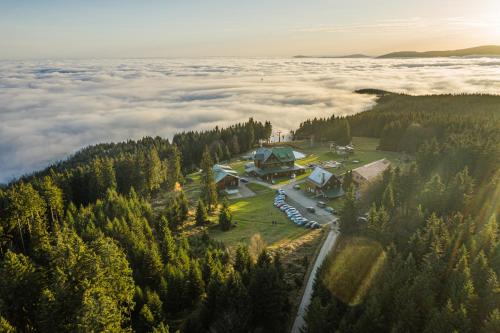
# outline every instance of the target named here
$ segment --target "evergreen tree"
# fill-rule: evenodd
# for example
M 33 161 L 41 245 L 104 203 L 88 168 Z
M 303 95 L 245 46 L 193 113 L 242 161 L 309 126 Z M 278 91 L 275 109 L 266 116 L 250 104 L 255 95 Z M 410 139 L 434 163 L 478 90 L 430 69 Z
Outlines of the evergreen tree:
M 345 196 L 343 206 L 340 212 L 340 229 L 344 232 L 348 233 L 353 231 L 357 227 L 358 210 L 358 206 L 354 191 L 354 187 L 352 185 L 348 190 Z
M 219 217 L 218 222 L 220 227 L 223 231 L 227 231 L 231 228 L 232 224 L 232 215 L 229 209 L 228 205 L 227 200 L 224 200 L 223 203 L 222 207 L 219 213 Z
M 284 282 L 280 279 L 279 274 L 268 253 L 264 250 L 259 257 L 249 286 L 249 294 L 251 298 L 251 307 L 252 311 L 251 320 L 251 325 L 256 329 L 260 329 L 271 332 L 285 332 L 289 308 Z
M 217 204 L 217 190 L 214 178 L 213 168 L 213 163 L 209 153 L 208 148 L 205 148 L 202 159 L 201 164 L 202 173 L 201 188 L 201 194 L 203 199 L 207 206 L 209 211 L 215 208 Z
M 168 160 L 167 175 L 167 182 L 166 180 L 167 188 L 170 190 L 174 189 L 176 183 L 183 183 L 183 178 L 181 168 L 181 158 L 179 150 L 174 143 L 171 147 L 171 152 L 170 156 Z
M 196 225 L 201 226 L 205 225 L 208 221 L 208 216 L 206 208 L 202 200 L 200 199 L 199 198 L 196 211 L 196 215 L 195 219 L 196 221 Z
M 53 223 L 60 220 L 63 216 L 64 205 L 63 198 L 63 193 L 61 189 L 56 186 L 49 176 L 44 177 L 40 187 L 42 188 L 40 192 L 45 202 L 49 212 L 51 222 Z
M 351 135 L 351 131 L 349 122 L 345 117 L 340 123 L 336 140 L 339 145 L 346 145 L 351 143 L 352 139 Z

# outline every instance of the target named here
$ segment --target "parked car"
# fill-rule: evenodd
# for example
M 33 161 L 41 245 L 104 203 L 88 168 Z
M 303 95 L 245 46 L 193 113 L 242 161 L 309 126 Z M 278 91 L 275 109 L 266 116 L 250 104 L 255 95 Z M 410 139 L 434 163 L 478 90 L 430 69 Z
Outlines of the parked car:
M 325 207 L 325 210 L 330 213 L 332 214 L 336 214 L 336 210 L 332 207 L 328 206 L 329 207 Z
M 318 201 L 317 204 L 317 206 L 321 208 L 325 208 L 326 207 L 326 203 L 322 201 Z
M 299 223 L 300 225 L 304 225 L 309 222 L 309 220 L 303 217 L 301 218 L 299 218 Z
M 248 183 L 249 181 L 245 178 L 240 178 L 240 181 L 243 183 Z
M 292 187 L 296 190 L 300 190 L 301 188 L 299 184 L 296 184 Z
M 363 216 L 359 216 L 357 219 L 357 222 L 362 223 L 367 223 L 368 221 L 368 219 L 367 218 Z
M 315 208 L 313 207 L 307 207 L 307 211 L 311 213 L 315 213 Z
M 320 224 L 316 222 L 317 223 L 313 223 L 313 226 L 312 224 L 311 228 L 316 229 L 322 228 L 321 227 L 321 225 Z
M 312 226 L 315 222 L 313 221 L 309 221 L 309 222 L 305 224 L 306 229 L 307 228 L 311 228 Z

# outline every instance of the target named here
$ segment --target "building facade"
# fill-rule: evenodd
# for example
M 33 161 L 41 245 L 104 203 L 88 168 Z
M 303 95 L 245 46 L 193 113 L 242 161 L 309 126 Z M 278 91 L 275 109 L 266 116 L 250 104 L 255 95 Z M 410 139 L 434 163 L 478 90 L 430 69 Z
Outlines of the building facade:
M 305 168 L 295 163 L 296 161 L 296 157 L 292 148 L 288 147 L 273 147 L 271 148 L 259 148 L 255 153 L 253 166 L 247 168 L 245 171 L 251 175 L 259 177 L 266 180 L 271 180 L 274 178 L 291 177 L 294 175 L 305 173 Z
M 239 185 L 239 178 L 237 172 L 230 167 L 229 166 L 217 164 L 213 166 L 214 177 L 217 188 L 220 191 L 237 188 Z
M 342 188 L 340 179 L 332 173 L 326 170 L 319 167 L 316 167 L 306 180 L 305 185 L 305 190 L 310 193 L 327 198 L 335 198 L 344 195 Z

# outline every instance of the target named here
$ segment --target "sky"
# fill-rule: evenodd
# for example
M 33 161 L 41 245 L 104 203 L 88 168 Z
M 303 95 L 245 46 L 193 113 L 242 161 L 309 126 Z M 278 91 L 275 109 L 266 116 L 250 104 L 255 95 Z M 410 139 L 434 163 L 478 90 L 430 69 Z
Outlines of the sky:
M 297 0 L 258 0 L 246 1 L 224 0 L 46 0 L 0 0 L 0 58 L 6 59 L 176 57 L 237 56 L 289 56 L 298 54 L 315 55 L 338 55 L 356 53 L 375 55 L 393 51 L 410 50 L 452 49 L 500 43 L 500 1 L 496 0 Z

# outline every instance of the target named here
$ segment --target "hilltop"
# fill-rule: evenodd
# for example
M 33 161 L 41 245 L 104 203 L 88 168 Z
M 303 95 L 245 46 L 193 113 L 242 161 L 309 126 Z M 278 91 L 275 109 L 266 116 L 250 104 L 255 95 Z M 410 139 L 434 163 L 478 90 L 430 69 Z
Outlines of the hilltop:
M 361 54 L 349 54 L 351 55 L 332 56 L 316 56 L 298 55 L 297 55 L 292 58 L 331 58 L 335 59 L 350 58 L 372 58 L 372 57 L 367 55 Z
M 394 52 L 376 57 L 380 59 L 387 58 L 419 58 L 442 57 L 454 57 L 477 56 L 500 56 L 500 45 L 488 45 L 486 46 L 482 46 L 470 48 L 453 50 L 437 51 L 428 51 L 424 52 L 410 51 L 406 51 Z

